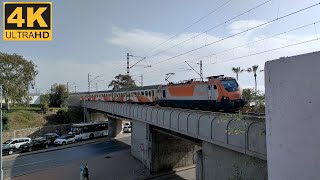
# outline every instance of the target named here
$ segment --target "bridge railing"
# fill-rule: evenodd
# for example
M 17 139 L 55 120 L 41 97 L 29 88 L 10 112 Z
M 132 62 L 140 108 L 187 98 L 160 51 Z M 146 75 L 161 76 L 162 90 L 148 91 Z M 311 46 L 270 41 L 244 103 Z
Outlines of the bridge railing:
M 105 112 L 117 116 L 138 121 L 140 121 L 177 132 L 191 137 L 200 139 L 236 151 L 265 160 L 266 160 L 266 134 L 264 117 L 255 117 L 251 116 L 221 113 L 202 111 L 183 109 L 149 106 L 132 104 L 96 101 L 86 101 L 85 105 L 87 108 Z

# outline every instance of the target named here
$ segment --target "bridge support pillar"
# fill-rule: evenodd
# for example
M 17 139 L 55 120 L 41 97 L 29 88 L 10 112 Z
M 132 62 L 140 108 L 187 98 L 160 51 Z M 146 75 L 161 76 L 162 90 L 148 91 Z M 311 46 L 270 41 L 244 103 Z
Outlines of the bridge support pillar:
M 108 136 L 112 137 L 116 137 L 117 135 L 122 133 L 122 120 L 117 119 L 109 117 L 108 118 Z
M 91 112 L 87 110 L 89 109 L 85 108 L 85 121 L 86 123 L 91 122 Z
M 198 153 L 198 158 L 203 158 L 198 161 L 202 163 L 202 167 L 197 164 L 197 179 L 201 180 L 224 179 L 268 179 L 267 172 L 267 162 L 262 160 L 251 157 L 244 154 L 209 143 L 203 141 L 202 148 L 202 153 Z
M 145 167 L 149 169 L 151 173 L 155 173 L 167 171 L 170 171 L 175 168 L 183 167 L 195 164 L 195 157 L 196 151 L 201 148 L 188 141 L 182 140 L 154 130 L 153 131 L 152 126 L 142 122 L 136 121 L 132 121 L 131 147 L 131 154 L 145 165 Z
M 163 133 L 154 131 L 152 133 L 152 147 L 151 152 L 152 156 L 150 169 L 151 173 L 156 173 L 166 171 L 170 171 L 175 168 L 178 168 L 193 165 L 195 164 L 195 157 L 196 151 L 200 148 L 194 144 L 188 141 L 173 137 Z
M 150 169 L 151 159 L 151 150 L 150 152 L 151 147 L 150 144 L 151 146 L 150 139 L 151 141 L 150 134 L 150 125 L 147 124 L 142 122 L 137 121 L 133 121 L 135 122 L 132 122 L 131 144 L 131 152 L 132 156 L 133 156 L 144 164 L 144 166 Z

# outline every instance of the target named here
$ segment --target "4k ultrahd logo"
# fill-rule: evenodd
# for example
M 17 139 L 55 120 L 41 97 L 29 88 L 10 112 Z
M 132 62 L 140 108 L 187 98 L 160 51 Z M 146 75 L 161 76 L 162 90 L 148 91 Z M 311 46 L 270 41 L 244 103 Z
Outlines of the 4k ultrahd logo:
M 48 41 L 52 40 L 52 2 L 3 2 L 3 19 L 4 17 L 3 24 L 3 39 L 6 41 L 35 41 L 33 40 L 42 41 Z

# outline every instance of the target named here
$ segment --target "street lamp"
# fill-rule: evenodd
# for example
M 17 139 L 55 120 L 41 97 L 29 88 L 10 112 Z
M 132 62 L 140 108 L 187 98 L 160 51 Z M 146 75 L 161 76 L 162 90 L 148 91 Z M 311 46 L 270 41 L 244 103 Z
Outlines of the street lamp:
M 3 144 L 2 135 L 2 101 L 3 97 L 2 99 L 3 93 L 2 95 L 3 91 L 3 87 L 4 86 L 0 85 L 0 132 L 1 130 L 0 135 L 0 141 L 1 145 L 0 150 L 0 158 L 1 156 L 0 161 L 1 161 L 0 163 L 1 173 L 0 180 L 3 180 L 3 170 L 2 166 L 3 168 L 2 163 L 2 142 Z

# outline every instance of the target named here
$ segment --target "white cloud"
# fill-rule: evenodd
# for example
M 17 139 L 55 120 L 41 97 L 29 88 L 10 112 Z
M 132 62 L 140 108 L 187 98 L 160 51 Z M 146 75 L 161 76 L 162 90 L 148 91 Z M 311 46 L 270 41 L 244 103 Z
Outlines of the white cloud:
M 267 22 L 268 21 L 258 20 L 240 20 L 235 22 L 234 22 L 229 25 L 228 28 L 229 29 L 231 34 L 236 34 L 244 31 L 248 29 L 253 28 L 257 26 L 261 25 Z M 258 28 L 257 29 L 263 28 L 267 25 L 264 25 Z

